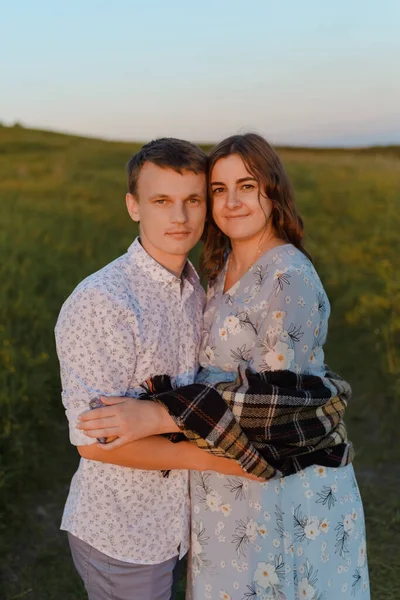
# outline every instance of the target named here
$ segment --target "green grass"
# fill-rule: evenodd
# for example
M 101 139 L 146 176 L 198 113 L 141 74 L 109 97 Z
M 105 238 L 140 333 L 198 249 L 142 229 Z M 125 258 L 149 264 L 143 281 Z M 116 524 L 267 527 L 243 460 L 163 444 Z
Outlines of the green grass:
M 0 383 L 0 548 L 2 577 L 0 599 L 77 600 L 86 598 L 73 568 L 64 534 L 57 530 L 70 479 L 78 463 L 76 451 L 70 446 L 60 396 L 58 369 L 52 332 L 61 304 L 80 280 L 124 252 L 137 233 L 124 208 L 125 181 L 124 166 L 139 145 L 107 142 L 25 129 L 0 127 Z M 294 184 L 307 230 L 307 242 L 333 305 L 327 349 L 327 362 L 352 382 L 354 392 L 346 420 L 357 451 L 355 466 L 365 506 L 373 599 L 393 600 L 400 597 L 399 503 L 400 447 L 398 440 L 400 364 L 400 147 L 356 151 L 283 149 L 280 153 Z

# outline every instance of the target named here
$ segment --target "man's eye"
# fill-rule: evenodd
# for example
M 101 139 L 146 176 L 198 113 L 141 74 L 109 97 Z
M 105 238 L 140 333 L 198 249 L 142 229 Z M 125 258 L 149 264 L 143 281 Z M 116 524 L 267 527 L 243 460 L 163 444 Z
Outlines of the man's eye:
M 165 200 L 163 199 L 158 199 L 157 201 L 156 199 L 156 204 L 164 204 L 165 202 Z
M 190 204 L 196 204 L 200 202 L 200 199 L 198 198 L 190 198 L 189 201 Z

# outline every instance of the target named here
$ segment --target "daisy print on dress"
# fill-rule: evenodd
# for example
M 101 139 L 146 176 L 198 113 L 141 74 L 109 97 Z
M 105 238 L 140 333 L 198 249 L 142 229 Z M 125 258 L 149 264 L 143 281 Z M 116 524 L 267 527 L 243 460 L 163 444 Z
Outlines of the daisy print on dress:
M 296 570 L 294 579 L 297 590 L 296 598 L 299 600 L 324 600 L 326 595 L 324 591 L 319 591 L 317 586 L 318 582 L 318 571 L 310 563 L 308 558 L 305 563 Z
M 248 349 L 246 344 L 243 344 L 243 345 L 239 347 L 234 350 L 230 350 L 230 354 L 234 362 L 239 363 L 247 363 L 247 364 L 251 361 L 252 353 L 252 347 Z
M 238 280 L 225 294 L 225 303 L 229 305 L 229 306 L 233 306 L 234 302 L 234 298 L 240 286 L 242 280 Z
M 317 303 L 318 301 L 317 309 L 319 313 L 321 316 L 325 314 L 326 310 L 326 303 L 325 296 L 320 290 L 317 294 Z
M 210 365 L 214 365 L 217 357 L 218 357 L 218 355 L 216 351 L 216 347 L 214 346 L 207 345 L 204 350 L 205 355 L 206 355 L 210 362 Z
M 352 585 L 352 596 L 355 596 L 361 589 L 365 592 L 368 588 L 368 574 L 366 556 L 366 544 L 365 537 L 363 537 L 359 547 L 358 555 L 357 566 L 352 576 L 353 580 Z
M 219 336 L 223 341 L 227 341 L 229 336 L 235 336 L 240 333 L 244 329 L 248 329 L 252 330 L 257 335 L 257 329 L 255 325 L 250 318 L 249 314 L 245 311 L 241 311 L 234 314 L 228 315 L 225 319 L 223 325 L 219 330 Z
M 304 541 L 311 542 L 315 541 L 320 535 L 328 533 L 329 529 L 329 522 L 324 518 L 322 519 L 316 516 L 303 515 L 300 504 L 295 509 L 293 517 L 294 519 L 294 532 L 295 540 L 300 543 Z
M 323 486 L 322 491 L 317 493 L 318 500 L 317 498 L 316 503 L 321 504 L 328 507 L 329 510 L 334 507 L 337 500 L 336 492 L 337 492 L 337 484 L 333 484 L 330 486 Z
M 241 322 L 238 316 L 236 315 L 230 315 L 226 317 L 224 322 L 224 326 L 227 330 L 229 334 L 236 335 L 241 332 Z
M 238 520 L 236 522 L 236 527 L 233 533 L 232 542 L 235 546 L 237 554 L 240 556 L 246 557 L 249 544 L 257 540 L 257 535 L 259 534 L 257 522 L 251 518 L 247 517 L 249 518 Z
M 355 497 L 356 502 L 361 502 L 361 498 L 357 482 L 354 476 L 352 478 L 352 487 Z
M 285 514 L 282 510 L 278 505 L 275 505 L 275 530 L 281 538 L 284 534 L 284 522 L 283 518 Z
M 227 489 L 233 494 L 234 494 L 235 500 L 246 500 L 246 492 L 248 489 L 248 482 L 243 479 L 244 478 L 234 477 L 235 478 L 227 477 L 227 483 L 223 486 Z
M 301 325 L 297 326 L 295 324 L 291 323 L 291 324 L 285 332 L 287 334 L 291 347 L 294 348 L 295 343 L 299 343 L 304 333 Z
M 335 551 L 344 559 L 349 552 L 349 539 L 353 536 L 355 528 L 355 523 L 352 514 L 342 515 L 342 520 L 337 524 L 335 528 L 336 534 L 336 538 Z
M 243 600 L 248 600 L 252 599 L 257 600 L 265 599 L 276 600 L 285 600 L 286 596 L 282 589 L 282 584 L 284 579 L 285 569 L 282 553 L 277 556 L 275 556 L 273 562 L 259 562 L 257 565 L 253 575 L 253 580 L 252 584 L 247 586 L 248 591 L 243 595 Z
M 289 554 L 293 557 L 295 549 L 294 547 L 292 537 L 289 532 L 284 529 L 284 516 L 285 514 L 279 506 L 275 504 L 275 530 L 278 534 L 281 539 L 283 539 L 283 546 L 285 554 Z
M 249 313 L 245 310 L 241 311 L 239 311 L 236 315 L 237 319 L 239 320 L 240 324 L 243 329 L 248 329 L 252 331 L 256 334 L 257 334 L 257 330 L 256 326 L 250 318 Z
M 216 492 L 209 483 L 211 475 L 210 473 L 194 472 L 193 477 L 195 481 L 195 494 L 199 501 L 205 505 L 205 510 L 212 512 L 221 512 L 224 517 L 230 516 L 232 509 L 230 504 L 222 501 L 221 495 Z
M 253 273 L 254 277 L 254 283 L 251 290 L 251 299 L 254 299 L 255 297 L 260 291 L 263 284 L 266 280 L 268 276 L 268 266 L 257 265 L 254 269 Z
M 288 273 L 290 267 L 286 267 L 282 269 L 276 269 L 273 277 L 274 281 L 274 290 L 275 296 L 279 295 L 283 291 L 286 286 L 290 285 L 291 274 Z
M 272 327 L 267 330 L 267 334 L 264 340 L 259 341 L 259 345 L 262 349 L 261 353 L 263 357 L 262 370 L 270 371 L 273 370 L 280 370 L 289 369 L 294 358 L 295 352 L 288 343 L 281 341 L 278 336 L 281 330 Z
M 323 358 L 323 346 L 326 341 L 326 331 L 322 331 L 321 322 L 314 330 L 314 339 L 313 343 L 312 350 L 309 360 L 313 365 L 319 364 Z
M 213 490 L 209 482 L 211 476 L 210 473 L 206 473 L 195 471 L 193 475 L 195 483 L 195 494 L 200 502 L 205 503 L 208 496 L 212 494 Z
M 191 550 L 192 568 L 194 575 L 199 575 L 203 569 L 208 570 L 212 565 L 211 561 L 206 558 L 206 553 L 205 548 L 208 544 L 209 536 L 206 536 L 202 520 L 198 522 L 193 522 L 191 538 Z

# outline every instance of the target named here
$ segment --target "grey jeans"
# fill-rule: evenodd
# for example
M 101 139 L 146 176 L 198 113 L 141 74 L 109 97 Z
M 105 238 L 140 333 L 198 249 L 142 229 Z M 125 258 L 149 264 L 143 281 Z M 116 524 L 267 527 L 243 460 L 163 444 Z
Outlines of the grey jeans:
M 83 581 L 89 600 L 171 600 L 175 594 L 181 570 L 177 556 L 160 564 L 150 565 L 144 565 L 128 563 L 109 557 L 68 532 L 68 538 L 75 567 Z

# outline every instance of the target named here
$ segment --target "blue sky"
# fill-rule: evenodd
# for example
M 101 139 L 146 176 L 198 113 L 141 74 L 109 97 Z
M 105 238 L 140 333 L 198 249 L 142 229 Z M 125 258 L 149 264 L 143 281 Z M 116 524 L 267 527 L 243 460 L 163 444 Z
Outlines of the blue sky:
M 146 140 L 157 136 L 170 135 L 198 141 L 217 141 L 227 135 L 248 130 L 258 130 L 275 143 L 322 145 L 364 145 L 378 143 L 400 143 L 400 2 L 396 0 L 336 0 L 332 3 L 318 0 L 190 0 L 114 1 L 94 0 L 15 0 L 3 4 L 0 17 L 0 120 L 8 124 L 17 120 L 28 126 L 65 131 L 113 139 Z

